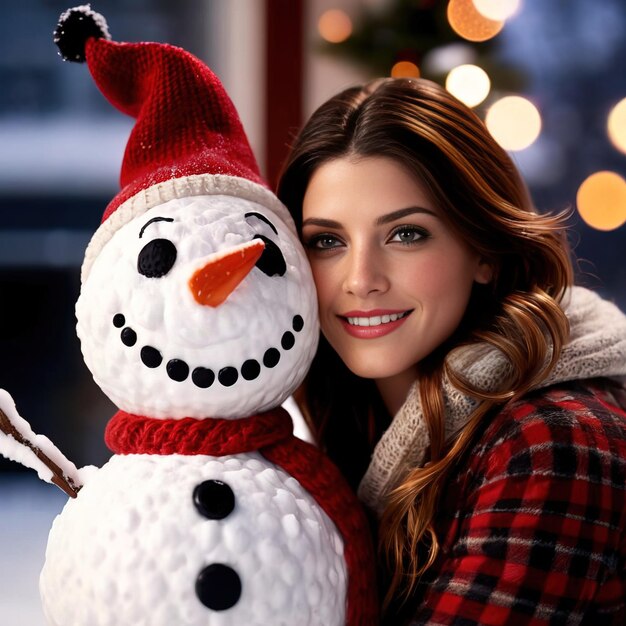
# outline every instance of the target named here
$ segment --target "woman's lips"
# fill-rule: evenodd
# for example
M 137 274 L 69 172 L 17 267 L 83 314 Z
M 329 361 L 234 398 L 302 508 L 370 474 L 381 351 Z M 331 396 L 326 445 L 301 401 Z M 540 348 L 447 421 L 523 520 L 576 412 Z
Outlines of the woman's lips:
M 412 312 L 412 310 L 385 310 L 379 309 L 368 311 L 350 311 L 337 317 L 343 325 L 344 330 L 350 335 L 357 338 L 367 339 L 371 339 L 383 336 L 388 334 L 400 327 Z

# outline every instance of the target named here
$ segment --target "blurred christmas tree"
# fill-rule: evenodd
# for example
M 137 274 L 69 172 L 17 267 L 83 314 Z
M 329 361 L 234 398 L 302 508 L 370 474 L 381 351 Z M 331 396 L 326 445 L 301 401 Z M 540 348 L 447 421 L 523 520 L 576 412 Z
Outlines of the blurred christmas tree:
M 495 91 L 517 91 L 523 88 L 525 81 L 524 73 L 517 67 L 512 66 L 497 57 L 498 36 L 483 42 L 468 41 L 457 34 L 450 25 L 447 14 L 448 1 L 442 0 L 389 0 L 384 3 L 363 5 L 360 15 L 352 15 L 353 29 L 349 37 L 338 43 L 321 42 L 321 48 L 323 52 L 347 59 L 367 69 L 373 77 L 388 75 L 396 64 L 403 61 L 414 64 L 419 70 L 420 75 L 443 84 L 450 68 L 463 63 L 472 63 L 480 66 L 488 73 Z

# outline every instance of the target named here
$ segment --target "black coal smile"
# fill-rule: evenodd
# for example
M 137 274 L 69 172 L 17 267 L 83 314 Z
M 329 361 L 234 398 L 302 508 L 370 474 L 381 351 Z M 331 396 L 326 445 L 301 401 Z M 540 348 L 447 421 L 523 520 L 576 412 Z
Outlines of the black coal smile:
M 240 376 L 246 380 L 255 380 L 261 373 L 261 364 L 268 369 L 275 367 L 281 359 L 281 351 L 276 346 L 266 349 L 260 362 L 254 359 L 248 359 L 238 368 L 231 366 L 226 366 L 220 369 L 217 374 L 217 380 L 222 386 L 229 387 L 235 384 Z M 173 358 L 166 363 L 166 372 L 170 379 L 179 382 L 186 380 L 190 373 L 190 366 L 181 359 Z M 123 314 L 119 313 L 113 317 L 113 325 L 117 328 L 121 328 L 120 338 L 123 344 L 129 347 L 135 346 L 138 339 L 136 332 L 127 324 Z M 198 388 L 209 388 L 214 383 L 216 376 L 213 370 L 200 366 L 194 368 L 191 372 L 191 380 Z M 158 349 L 145 344 L 141 349 L 140 355 L 143 363 L 146 367 L 153 369 L 159 367 L 163 362 L 163 356 Z M 281 340 L 281 348 L 285 351 L 291 350 L 295 343 L 295 335 L 288 329 L 283 334 Z M 295 315 L 292 321 L 292 329 L 297 333 L 301 331 L 304 325 L 304 319 L 299 315 Z

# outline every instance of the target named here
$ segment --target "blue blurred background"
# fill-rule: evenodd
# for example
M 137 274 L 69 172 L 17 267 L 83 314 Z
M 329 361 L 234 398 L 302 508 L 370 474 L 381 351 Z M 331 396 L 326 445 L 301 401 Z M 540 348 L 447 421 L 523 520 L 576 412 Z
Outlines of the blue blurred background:
M 526 148 L 510 152 L 523 172 L 539 210 L 576 209 L 579 190 L 586 178 L 602 170 L 626 177 L 626 155 L 608 138 L 607 119 L 614 106 L 626 97 L 626 75 L 620 66 L 626 55 L 626 4 L 621 0 L 523 0 L 492 39 L 471 42 L 452 29 L 447 19 L 447 0 L 211 0 L 101 0 L 92 7 L 106 15 L 114 40 L 164 41 L 183 46 L 207 62 L 223 80 L 240 113 L 264 173 L 273 182 L 290 137 L 317 105 L 340 89 L 373 76 L 401 71 L 418 73 L 443 82 L 453 66 L 470 63 L 482 67 L 492 80 L 489 94 L 475 108 L 482 118 L 503 96 L 521 95 L 534 105 L 542 121 L 539 136 Z M 112 108 L 94 86 L 86 67 L 62 62 L 52 41 L 52 29 L 66 5 L 56 0 L 23 0 L 4 12 L 0 24 L 0 385 L 9 390 L 34 430 L 50 437 L 78 466 L 104 463 L 109 455 L 102 441 L 104 426 L 115 409 L 95 385 L 84 365 L 75 333 L 74 304 L 80 290 L 79 273 L 85 246 L 98 225 L 105 206 L 116 193 L 119 168 L 132 121 Z M 0 624 L 38 626 L 44 622 L 38 603 L 37 578 L 43 559 L 47 531 L 66 496 L 16 465 L 0 459 Z M 591 227 L 574 211 L 571 238 L 579 269 L 579 281 L 626 308 L 626 226 Z

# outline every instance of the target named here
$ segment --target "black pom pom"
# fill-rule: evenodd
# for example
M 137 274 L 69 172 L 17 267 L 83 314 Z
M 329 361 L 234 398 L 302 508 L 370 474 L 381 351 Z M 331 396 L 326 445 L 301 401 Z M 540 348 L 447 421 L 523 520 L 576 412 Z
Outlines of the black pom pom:
M 85 59 L 85 44 L 90 37 L 111 39 L 106 21 L 103 16 L 91 10 L 90 5 L 83 5 L 66 10 L 60 17 L 58 24 L 54 32 L 54 43 L 58 46 L 60 55 L 64 60 L 83 63 Z

